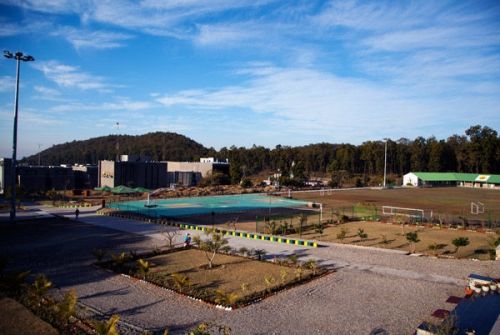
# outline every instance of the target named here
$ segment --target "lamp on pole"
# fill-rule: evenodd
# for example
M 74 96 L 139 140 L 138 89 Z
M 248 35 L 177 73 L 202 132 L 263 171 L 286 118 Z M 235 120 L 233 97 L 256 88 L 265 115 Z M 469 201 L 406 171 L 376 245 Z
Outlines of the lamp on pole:
M 384 190 L 386 187 L 386 183 L 387 161 L 387 143 L 389 139 L 388 138 L 384 138 L 385 144 L 384 165 L 384 171 L 383 186 Z
M 16 163 L 17 145 L 17 133 L 18 113 L 19 91 L 20 65 L 21 61 L 27 62 L 36 60 L 31 55 L 25 55 L 19 51 L 14 54 L 9 51 L 5 50 L 4 53 L 4 57 L 16 60 L 16 80 L 15 95 L 14 114 L 13 137 L 13 144 L 11 170 L 11 201 L 10 220 L 11 224 L 15 222 L 16 214 L 16 169 L 17 161 Z

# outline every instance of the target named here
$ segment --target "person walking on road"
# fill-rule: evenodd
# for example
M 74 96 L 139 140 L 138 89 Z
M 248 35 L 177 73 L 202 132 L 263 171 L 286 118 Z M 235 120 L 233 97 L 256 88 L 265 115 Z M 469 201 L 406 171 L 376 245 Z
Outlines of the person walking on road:
M 80 212 L 78 208 L 76 208 L 75 213 L 75 220 L 78 220 L 79 214 Z

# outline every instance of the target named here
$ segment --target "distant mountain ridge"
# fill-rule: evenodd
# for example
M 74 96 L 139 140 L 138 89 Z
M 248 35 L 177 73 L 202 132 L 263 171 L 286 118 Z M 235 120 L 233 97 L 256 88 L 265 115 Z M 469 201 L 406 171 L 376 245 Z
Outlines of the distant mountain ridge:
M 135 136 L 125 135 L 112 135 L 56 145 L 40 153 L 42 165 L 57 165 L 65 163 L 87 163 L 96 164 L 98 160 L 115 159 L 117 152 L 121 154 L 141 154 L 149 156 L 154 160 L 195 161 L 202 157 L 216 157 L 230 160 L 230 174 L 234 184 L 246 176 L 256 175 L 262 171 L 279 171 L 284 175 L 293 175 L 300 179 L 313 173 L 327 174 L 340 180 L 346 176 L 358 175 L 360 180 L 359 184 L 367 184 L 370 176 L 382 176 L 386 165 L 388 174 L 402 175 L 410 171 L 429 172 L 460 172 L 469 173 L 500 174 L 500 138 L 497 131 L 487 126 L 475 125 L 466 130 L 464 135 L 453 135 L 444 140 L 439 140 L 433 136 L 426 138 L 419 136 L 413 140 L 407 139 L 366 141 L 359 145 L 319 143 L 293 147 L 278 145 L 272 149 L 255 145 L 249 148 L 232 146 L 228 148 L 224 147 L 217 151 L 212 148 L 207 148 L 185 136 L 174 133 L 158 132 Z M 31 164 L 38 164 L 38 153 L 22 160 Z M 385 161 L 385 148 L 387 144 L 387 165 Z
M 42 165 L 76 164 L 97 164 L 98 160 L 115 159 L 117 154 L 139 154 L 146 155 L 157 161 L 163 160 L 186 161 L 197 160 L 201 157 L 211 154 L 212 149 L 208 149 L 201 144 L 185 136 L 179 134 L 167 132 L 155 132 L 142 135 L 111 135 L 93 138 L 85 140 L 74 141 L 56 145 L 40 152 L 40 160 Z M 23 158 L 22 163 L 38 164 L 38 154 Z

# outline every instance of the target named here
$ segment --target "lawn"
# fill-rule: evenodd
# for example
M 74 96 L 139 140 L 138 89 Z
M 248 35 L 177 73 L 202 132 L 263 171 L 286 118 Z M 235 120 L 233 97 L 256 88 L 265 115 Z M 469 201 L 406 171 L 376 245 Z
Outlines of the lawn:
M 143 258 L 150 263 L 150 268 L 145 276 L 145 280 L 161 286 L 211 302 L 231 306 L 240 306 L 245 305 L 276 291 L 310 279 L 317 275 L 325 273 L 324 269 L 314 269 L 303 266 L 298 267 L 291 264 L 278 264 L 265 261 L 259 261 L 253 258 L 224 254 L 216 254 L 214 268 L 208 269 L 205 252 L 197 249 L 191 248 Z M 129 273 L 140 278 L 141 274 L 136 274 L 136 261 L 129 261 L 120 269 L 109 263 L 104 265 L 120 272 Z M 181 285 L 178 280 L 182 279 L 185 283 Z M 173 274 L 177 274 L 177 280 L 174 279 Z
M 455 230 L 443 228 L 443 229 L 412 225 L 404 225 L 375 222 L 359 221 L 361 222 L 350 222 L 334 226 L 328 226 L 324 231 L 322 235 L 314 231 L 309 231 L 302 234 L 302 238 L 330 242 L 342 243 L 383 248 L 396 249 L 410 251 L 411 246 L 407 240 L 405 234 L 409 232 L 417 232 L 420 242 L 415 244 L 415 252 L 432 255 L 449 256 L 459 258 L 475 258 L 483 260 L 489 259 L 488 249 L 490 249 L 489 242 L 494 239 L 500 237 L 495 233 L 476 232 L 459 229 Z M 455 254 L 455 247 L 451 241 L 458 237 L 467 237 L 471 243 L 468 246 L 459 248 L 458 252 Z M 341 240 L 337 236 L 343 228 L 348 230 L 345 239 Z M 368 236 L 363 240 L 357 235 L 358 229 L 363 229 Z M 430 250 L 428 246 L 432 244 L 441 245 L 437 250 Z M 290 237 L 299 236 L 295 234 Z

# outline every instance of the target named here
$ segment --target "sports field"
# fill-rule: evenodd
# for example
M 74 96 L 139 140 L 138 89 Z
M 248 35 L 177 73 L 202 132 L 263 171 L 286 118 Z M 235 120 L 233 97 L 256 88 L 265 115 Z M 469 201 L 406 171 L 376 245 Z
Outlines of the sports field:
M 198 197 L 190 197 L 170 199 L 157 199 L 150 203 L 144 200 L 139 201 L 117 202 L 108 204 L 108 207 L 130 212 L 134 212 L 153 217 L 174 217 L 200 215 L 206 215 L 213 216 L 217 214 L 252 211 L 266 209 L 269 211 L 273 209 L 288 208 L 293 209 L 307 206 L 307 202 L 261 194 L 242 194 L 240 195 L 208 196 Z
M 452 187 L 444 188 L 415 188 L 375 189 L 334 190 L 330 192 L 322 192 L 302 193 L 298 192 L 291 194 L 294 199 L 317 202 L 322 203 L 326 213 L 331 209 L 356 206 L 372 207 L 375 206 L 380 211 L 381 206 L 392 206 L 423 209 L 426 217 L 431 215 L 431 211 L 434 216 L 439 215 L 447 215 L 456 217 L 463 216 L 470 220 L 490 220 L 500 222 L 500 190 L 479 189 Z M 485 206 L 485 212 L 482 214 L 471 214 L 471 201 L 476 202 L 482 202 Z

